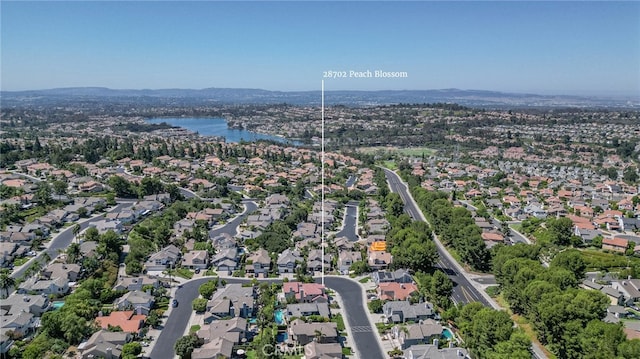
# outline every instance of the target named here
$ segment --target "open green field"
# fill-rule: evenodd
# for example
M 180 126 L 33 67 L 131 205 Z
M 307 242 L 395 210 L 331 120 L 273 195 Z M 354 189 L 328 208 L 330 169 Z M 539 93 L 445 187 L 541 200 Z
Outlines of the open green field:
M 368 154 L 383 153 L 388 153 L 399 154 L 405 156 L 421 157 L 422 156 L 430 156 L 438 152 L 434 149 L 423 147 L 411 147 L 407 148 L 389 147 L 363 147 L 358 149 L 358 151 L 364 153 Z
M 397 150 L 393 151 L 406 156 L 418 157 L 425 156 L 430 156 L 434 155 L 437 151 L 433 149 L 425 147 L 411 147 L 413 148 L 395 149 Z

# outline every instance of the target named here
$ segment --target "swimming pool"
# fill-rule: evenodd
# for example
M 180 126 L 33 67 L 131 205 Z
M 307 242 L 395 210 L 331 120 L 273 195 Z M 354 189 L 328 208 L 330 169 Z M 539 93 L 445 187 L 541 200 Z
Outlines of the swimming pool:
M 450 340 L 455 339 L 453 332 L 447 328 L 444 328 L 442 334 L 442 338 Z
M 51 304 L 54 310 L 60 309 L 66 303 L 63 301 L 54 301 L 56 302 L 52 302 L 52 304 Z
M 285 342 L 288 338 L 288 333 L 286 332 L 282 332 L 277 334 L 276 339 L 277 343 L 281 343 Z
M 274 311 L 274 317 L 276 324 L 280 325 L 283 324 L 284 324 L 284 314 L 282 309 L 281 309 Z

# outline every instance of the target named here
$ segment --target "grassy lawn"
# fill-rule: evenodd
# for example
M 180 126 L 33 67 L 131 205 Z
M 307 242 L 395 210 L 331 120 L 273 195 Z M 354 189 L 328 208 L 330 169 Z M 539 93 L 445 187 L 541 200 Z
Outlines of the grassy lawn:
M 207 270 L 204 274 L 204 276 L 218 276 L 218 275 L 215 270 L 211 269 Z
M 190 333 L 194 333 L 201 329 L 201 326 L 196 324 L 191 326 L 189 331 Z
M 410 148 L 398 149 L 393 152 L 396 152 L 402 155 L 409 156 L 417 157 L 426 156 L 431 156 L 436 153 L 436 150 L 430 148 L 424 147 L 412 147 Z
M 178 276 L 187 279 L 191 279 L 193 276 L 194 275 L 192 271 L 188 269 L 184 268 L 179 268 L 172 271 L 172 275 Z
M 13 261 L 13 265 L 16 266 L 20 266 L 27 262 L 31 258 L 25 257 L 20 257 L 22 258 L 17 258 Z
M 345 330 L 345 326 L 344 321 L 341 315 L 339 314 L 335 314 L 331 319 L 331 321 L 336 323 L 337 325 L 337 330 L 340 332 Z
M 391 170 L 396 170 L 398 168 L 396 163 L 393 160 L 383 161 L 383 166 Z
M 365 284 L 363 283 L 368 283 L 370 279 L 370 277 L 365 277 L 361 279 L 360 278 L 359 282 Z

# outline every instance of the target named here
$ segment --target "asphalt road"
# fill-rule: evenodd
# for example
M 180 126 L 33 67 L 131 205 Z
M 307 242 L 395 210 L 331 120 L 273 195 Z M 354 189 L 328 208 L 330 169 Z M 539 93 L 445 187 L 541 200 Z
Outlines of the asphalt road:
M 354 206 L 354 204 L 350 202 L 345 206 L 345 213 L 343 221 L 343 227 L 337 234 L 336 232 L 336 237 L 346 237 L 349 241 L 354 242 L 359 239 L 356 232 L 357 224 L 357 202 Z
M 437 247 L 439 259 L 435 267 L 441 270 L 454 282 L 453 292 L 451 298 L 456 303 L 461 303 L 465 304 L 473 302 L 479 302 L 486 306 L 492 306 L 483 296 L 469 281 L 466 277 L 457 270 L 455 265 L 449 260 L 448 256 L 444 253 L 445 249 L 439 245 Z M 392 191 L 399 194 L 405 205 L 405 211 L 415 220 L 422 220 L 421 212 L 414 203 L 408 190 L 397 174 L 389 170 L 385 169 L 386 177 Z
M 380 359 L 386 357 L 378 339 L 377 329 L 371 323 L 367 314 L 368 308 L 366 308 L 363 302 L 363 287 L 358 283 L 346 278 L 334 277 L 324 277 L 325 285 L 338 293 L 342 299 L 343 307 L 343 311 L 346 316 L 347 324 L 351 329 L 352 335 L 351 342 L 355 344 L 357 351 L 362 358 Z
M 367 358 L 377 359 L 385 357 L 377 337 L 377 330 L 371 326 L 367 313 L 362 301 L 363 289 L 360 284 L 346 278 L 332 277 L 325 277 L 325 285 L 338 293 L 343 300 L 347 323 L 351 328 L 353 336 L 352 341 L 355 345 L 359 353 L 366 353 Z M 175 355 L 174 344 L 179 338 L 183 336 L 189 322 L 192 311 L 191 302 L 199 296 L 198 289 L 200 285 L 214 277 L 206 277 L 187 282 L 177 291 L 174 298 L 179 302 L 178 306 L 172 309 L 170 313 L 150 355 L 154 359 L 173 359 Z M 224 278 L 229 283 L 239 283 L 250 282 L 250 279 L 240 278 Z M 279 278 L 267 282 L 281 282 Z
M 54 236 L 51 240 L 50 246 L 45 250 L 39 253 L 35 260 L 41 262 L 43 259 L 44 253 L 47 253 L 52 260 L 57 257 L 60 251 L 64 251 L 72 242 L 74 238 L 73 233 L 73 226 L 70 226 L 58 234 L 54 234 Z M 99 217 L 92 218 L 80 224 L 81 231 L 87 228 L 92 223 L 103 220 L 103 216 L 97 216 Z M 30 265 L 24 265 L 10 275 L 14 278 L 18 278 L 22 277 Z M 132 207 L 134 203 L 120 203 L 108 211 L 111 212 Z
M 357 177 L 350 175 L 345 184 L 346 187 L 348 188 L 354 185 L 356 181 Z
M 218 236 L 221 234 L 226 233 L 234 237 L 237 233 L 237 229 L 244 219 L 247 216 L 256 210 L 258 207 L 256 203 L 252 201 L 248 200 L 244 200 L 241 202 L 245 205 L 246 209 L 243 214 L 237 216 L 232 220 L 227 223 L 223 226 L 215 229 L 212 229 L 209 233 L 210 239 Z

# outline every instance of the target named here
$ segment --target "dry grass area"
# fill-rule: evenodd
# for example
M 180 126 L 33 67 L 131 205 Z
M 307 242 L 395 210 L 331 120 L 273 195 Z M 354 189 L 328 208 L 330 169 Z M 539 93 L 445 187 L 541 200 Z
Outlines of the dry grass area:
M 557 357 L 552 353 L 544 346 L 540 343 L 534 330 L 532 326 L 525 317 L 513 313 L 510 309 L 508 304 L 500 293 L 495 299 L 499 306 L 506 310 L 509 315 L 510 315 L 512 320 L 522 329 L 530 340 L 541 348 L 546 356 L 550 359 L 557 359 Z

